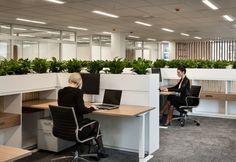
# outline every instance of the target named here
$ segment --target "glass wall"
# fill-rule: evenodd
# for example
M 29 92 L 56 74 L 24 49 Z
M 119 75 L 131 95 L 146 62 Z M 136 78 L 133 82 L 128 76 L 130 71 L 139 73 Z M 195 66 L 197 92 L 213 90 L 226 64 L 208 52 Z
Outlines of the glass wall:
M 110 60 L 112 59 L 111 54 L 111 37 L 109 36 L 93 35 L 92 38 L 92 43 L 91 56 L 92 60 Z
M 91 60 L 91 56 L 90 43 L 90 36 L 78 36 L 77 39 L 77 58 L 81 60 Z
M 126 58 L 131 59 L 136 59 L 140 57 L 141 58 L 142 58 L 154 61 L 155 60 L 158 58 L 158 43 L 156 42 L 148 42 L 132 40 L 126 40 Z
M 2 60 L 7 59 L 10 54 L 10 42 L 6 40 L 2 40 L 1 42 L 0 40 L 0 60 Z

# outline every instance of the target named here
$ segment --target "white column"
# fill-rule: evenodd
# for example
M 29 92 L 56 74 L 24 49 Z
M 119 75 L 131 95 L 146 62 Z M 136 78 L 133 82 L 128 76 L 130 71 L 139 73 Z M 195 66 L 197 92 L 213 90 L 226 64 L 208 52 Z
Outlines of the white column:
M 112 33 L 111 36 L 111 57 L 112 59 L 116 57 L 126 58 L 125 57 L 125 34 L 121 33 Z

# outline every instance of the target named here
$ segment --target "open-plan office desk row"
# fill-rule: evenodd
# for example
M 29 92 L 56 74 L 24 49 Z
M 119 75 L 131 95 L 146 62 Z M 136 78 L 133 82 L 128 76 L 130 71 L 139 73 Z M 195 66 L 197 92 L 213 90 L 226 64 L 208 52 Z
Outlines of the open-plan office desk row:
M 125 105 L 119 105 L 121 106 L 117 109 L 109 110 L 101 110 L 95 111 L 91 114 L 107 116 L 122 117 L 135 118 L 137 117 L 140 123 L 139 124 L 139 141 L 137 141 L 139 144 L 139 150 L 138 148 L 139 154 L 139 162 L 143 162 L 147 161 L 153 157 L 153 155 L 147 154 L 149 155 L 146 154 L 145 149 L 145 118 L 146 114 L 150 112 L 153 108 L 151 108 L 147 106 L 143 106 Z M 48 109 L 50 104 L 53 105 L 57 105 L 57 102 L 54 100 L 34 100 L 36 101 L 31 101 L 23 102 L 23 104 L 22 106 L 26 108 L 41 109 Z M 88 105 L 89 105 L 89 103 L 85 103 Z

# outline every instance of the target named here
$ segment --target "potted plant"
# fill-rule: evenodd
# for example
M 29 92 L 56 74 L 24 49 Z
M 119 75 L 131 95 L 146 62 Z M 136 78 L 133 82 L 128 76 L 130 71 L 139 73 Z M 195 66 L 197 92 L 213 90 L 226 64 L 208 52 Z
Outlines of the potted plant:
M 93 74 L 97 74 L 103 69 L 104 65 L 104 61 L 98 60 L 94 61 L 90 61 L 87 65 L 87 70 L 88 72 Z
M 123 59 L 121 58 L 114 58 L 113 61 L 111 61 L 107 62 L 107 67 L 109 68 L 109 72 L 113 74 L 120 74 L 122 73 L 124 68 L 125 68 L 125 62 L 121 60 Z
M 76 72 L 80 72 L 82 68 L 82 61 L 74 59 L 70 60 L 66 62 L 67 71 L 70 73 Z
M 168 61 L 162 60 L 164 59 L 160 60 L 162 59 L 158 59 L 153 63 L 153 67 L 156 68 L 164 68 L 167 62 Z
M 46 59 L 36 58 L 32 61 L 32 67 L 33 71 L 35 71 L 37 73 L 46 73 L 49 67 L 49 64 L 47 60 Z
M 138 58 L 138 59 L 133 61 L 132 66 L 132 71 L 136 72 L 138 74 L 146 74 L 147 70 L 147 68 L 150 68 L 152 64 L 152 61 L 143 59 L 142 58 Z
M 52 72 L 61 72 L 65 70 L 66 68 L 66 66 L 64 62 L 58 60 L 54 57 L 53 56 L 51 61 L 49 61 L 50 66 L 49 64 L 49 71 Z

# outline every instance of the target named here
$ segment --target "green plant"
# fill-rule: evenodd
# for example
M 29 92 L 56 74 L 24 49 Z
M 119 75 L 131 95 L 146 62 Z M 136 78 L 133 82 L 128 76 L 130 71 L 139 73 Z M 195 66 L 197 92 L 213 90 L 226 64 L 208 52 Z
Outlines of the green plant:
M 2 61 L 0 61 L 0 76 L 6 75 L 6 72 Z
M 197 64 L 197 68 L 212 68 L 212 61 L 206 60 L 195 60 Z
M 236 61 L 233 61 L 232 64 L 232 68 L 235 69 L 236 69 Z
M 122 58 L 114 58 L 113 61 L 109 61 L 107 64 L 107 65 L 109 68 L 110 69 L 109 72 L 113 74 L 118 74 L 122 73 L 124 68 L 125 68 L 125 64 L 123 60 L 122 62 Z
M 158 68 L 164 68 L 166 64 L 167 61 L 159 59 L 158 59 L 153 63 L 153 67 Z
M 35 71 L 37 73 L 46 73 L 49 67 L 49 63 L 46 59 L 36 58 L 32 61 L 32 67 L 33 71 Z
M 225 60 L 218 60 L 214 62 L 213 63 L 213 68 L 227 68 L 225 67 L 229 65 L 229 62 Z
M 123 60 L 125 67 L 126 68 L 131 68 L 132 66 L 132 61 L 126 58 Z
M 68 61 L 67 60 L 66 66 L 69 73 L 78 72 L 80 72 L 82 68 L 82 61 L 80 60 L 73 59 Z
M 99 72 L 103 69 L 104 65 L 104 61 L 98 60 L 94 61 L 90 61 L 87 66 L 87 69 L 89 73 L 98 74 L 99 74 Z
M 54 57 L 52 57 L 52 61 L 49 61 L 50 64 L 49 69 L 50 72 L 61 72 L 66 69 L 66 66 L 64 62 L 58 60 Z
M 143 59 L 142 58 L 138 58 L 138 59 L 133 61 L 132 66 L 132 71 L 136 72 L 138 74 L 146 74 L 147 70 L 148 67 L 149 69 L 152 65 L 152 61 Z
M 168 61 L 167 64 L 169 68 L 176 68 L 181 65 L 183 65 L 183 60 L 170 60 L 172 61 Z

